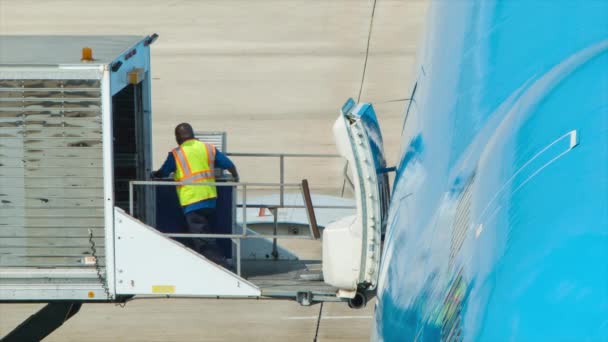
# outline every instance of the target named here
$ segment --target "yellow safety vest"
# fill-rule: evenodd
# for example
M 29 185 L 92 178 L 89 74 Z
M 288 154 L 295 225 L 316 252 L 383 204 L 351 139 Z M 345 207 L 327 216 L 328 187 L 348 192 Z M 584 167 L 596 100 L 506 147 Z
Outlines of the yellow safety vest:
M 190 139 L 183 143 L 172 151 L 176 164 L 176 171 L 174 174 L 174 180 L 178 181 L 202 183 L 215 183 L 214 166 L 216 150 L 213 145 L 206 144 L 195 139 Z M 177 187 L 177 192 L 181 207 L 186 206 L 193 203 L 217 197 L 217 190 L 215 186 L 195 185 L 182 185 Z

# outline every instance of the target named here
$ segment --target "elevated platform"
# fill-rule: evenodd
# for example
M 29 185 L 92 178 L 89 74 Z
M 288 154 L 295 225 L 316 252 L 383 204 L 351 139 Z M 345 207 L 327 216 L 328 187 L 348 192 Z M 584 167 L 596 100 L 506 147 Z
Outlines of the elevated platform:
M 212 297 L 254 297 L 291 298 L 305 305 L 320 301 L 356 301 L 364 304 L 368 292 L 373 295 L 376 285 L 381 249 L 382 222 L 388 205 L 388 177 L 382 170 L 386 169 L 374 109 L 368 104 L 357 105 L 350 98 L 341 109 L 341 114 L 333 127 L 340 155 L 244 153 L 230 153 L 231 157 L 258 158 L 279 158 L 279 183 L 240 183 L 219 175 L 213 183 L 183 183 L 166 180 L 140 181 L 129 181 L 129 212 L 133 213 L 134 187 L 156 186 L 155 222 L 139 221 L 119 209 L 115 215 L 115 228 L 117 233 L 116 254 L 118 273 L 118 294 Z M 353 199 L 311 193 L 307 179 L 302 179 L 301 183 L 284 183 L 285 158 L 341 158 L 348 160 L 343 173 L 354 194 Z M 204 234 L 190 232 L 174 190 L 178 185 L 199 186 L 216 186 L 218 194 L 214 213 L 207 218 L 211 229 Z M 191 244 L 191 239 L 215 240 L 221 256 L 213 258 L 220 264 L 232 266 L 222 267 L 186 247 L 183 243 Z M 274 195 L 252 198 L 248 196 L 248 190 L 250 195 L 272 191 Z M 373 134 L 369 140 L 366 134 L 368 128 Z M 142 262 L 142 259 L 154 260 L 153 264 Z M 154 251 L 147 248 L 152 244 L 156 247 Z M 155 251 L 162 251 L 166 255 L 160 256 Z
M 119 269 L 118 288 L 121 295 L 161 295 L 169 297 L 195 296 L 199 297 L 291 298 L 306 306 L 318 301 L 342 301 L 336 296 L 338 289 L 323 282 L 322 273 L 322 265 L 318 250 L 311 250 L 310 244 L 319 244 L 314 240 L 299 240 L 288 249 L 278 245 L 280 258 L 268 257 L 273 247 L 272 241 L 263 237 L 258 238 L 242 239 L 242 249 L 245 255 L 240 261 L 240 276 L 238 266 L 232 271 L 219 266 L 173 239 L 168 238 L 156 230 L 133 218 L 119 209 L 116 209 L 116 225 L 119 242 L 117 246 L 117 256 Z M 310 255 L 317 254 L 317 259 L 299 259 L 297 255 Z M 251 237 L 258 235 L 252 231 Z M 164 252 L 159 256 L 159 249 Z
M 311 193 L 311 199 L 315 207 L 315 213 L 317 224 L 320 228 L 324 227 L 331 222 L 336 221 L 343 217 L 356 214 L 356 204 L 354 199 L 334 196 Z M 250 208 L 247 209 L 247 225 L 259 227 L 265 224 L 273 224 L 273 216 L 270 210 L 261 207 L 275 207 L 280 205 L 281 199 L 280 193 L 270 195 L 258 196 L 248 200 Z M 278 213 L 278 221 L 281 225 L 292 224 L 296 225 L 299 224 L 308 226 L 308 219 L 304 210 L 300 209 L 306 205 L 300 193 L 294 192 L 284 194 L 283 199 L 284 206 Z M 236 210 L 236 219 L 238 224 L 243 224 L 243 212 L 240 210 Z
M 253 284 L 260 288 L 262 296 L 269 297 L 289 297 L 293 298 L 297 297 L 298 293 L 307 292 L 311 293 L 314 298 L 323 297 L 332 297 L 336 301 L 340 301 L 336 296 L 338 289 L 330 285 L 323 282 L 321 264 L 321 260 L 244 260 L 242 276 Z

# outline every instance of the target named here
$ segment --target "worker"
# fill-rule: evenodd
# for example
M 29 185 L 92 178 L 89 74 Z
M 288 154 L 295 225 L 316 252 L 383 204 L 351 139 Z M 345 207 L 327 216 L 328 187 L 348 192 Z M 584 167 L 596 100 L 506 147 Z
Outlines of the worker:
M 172 172 L 175 181 L 182 182 L 215 183 L 215 169 L 229 170 L 235 182 L 239 182 L 239 176 L 235 166 L 227 156 L 210 144 L 203 143 L 195 138 L 192 126 L 187 123 L 181 123 L 175 127 L 175 137 L 179 146 L 171 151 L 160 169 L 152 173 L 153 178 L 167 178 Z M 210 220 L 215 211 L 217 195 L 217 188 L 213 185 L 183 185 L 177 187 L 177 194 L 187 222 L 189 232 L 197 234 L 211 234 Z M 227 266 L 226 262 L 217 243 L 216 239 L 206 238 L 192 238 L 190 245 L 194 250 L 202 254 L 212 261 L 223 266 Z

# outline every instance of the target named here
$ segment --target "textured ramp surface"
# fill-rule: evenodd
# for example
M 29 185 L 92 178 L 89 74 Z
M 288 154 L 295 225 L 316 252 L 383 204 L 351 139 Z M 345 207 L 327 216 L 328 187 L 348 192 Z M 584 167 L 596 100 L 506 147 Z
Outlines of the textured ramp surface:
M 269 260 L 264 260 L 260 261 L 245 261 L 243 265 L 243 273 L 247 280 L 260 287 L 263 296 L 271 296 L 294 297 L 300 291 L 309 291 L 320 295 L 331 296 L 338 292 L 336 288 L 322 281 L 322 275 L 321 264 L 319 260 L 279 260 L 275 261 Z

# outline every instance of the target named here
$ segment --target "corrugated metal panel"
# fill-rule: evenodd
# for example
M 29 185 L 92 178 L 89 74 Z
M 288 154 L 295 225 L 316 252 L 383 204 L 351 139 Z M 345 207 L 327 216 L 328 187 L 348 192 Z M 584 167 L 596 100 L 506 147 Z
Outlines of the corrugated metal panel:
M 226 153 L 226 132 L 195 132 L 195 138 L 203 142 L 214 145 L 217 149 L 225 153 Z
M 104 241 L 102 143 L 101 120 L 101 93 L 99 80 L 0 80 L 0 267 L 87 268 L 94 269 L 95 265 L 83 265 L 83 258 L 92 254 L 89 229 L 93 231 L 99 263 L 103 265 Z

